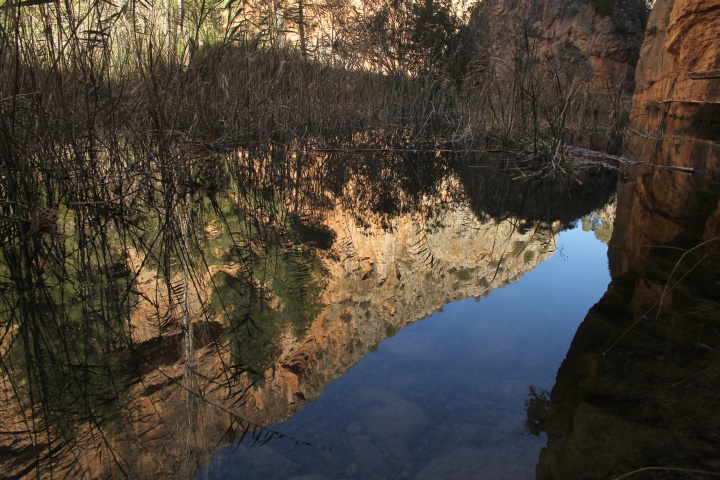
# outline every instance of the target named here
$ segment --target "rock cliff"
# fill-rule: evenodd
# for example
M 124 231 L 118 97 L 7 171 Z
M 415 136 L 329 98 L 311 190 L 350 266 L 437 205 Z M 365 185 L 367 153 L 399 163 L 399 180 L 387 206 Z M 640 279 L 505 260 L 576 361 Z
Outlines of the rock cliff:
M 720 469 L 717 383 L 718 379 L 718 270 L 717 255 L 720 250 L 720 203 L 717 186 L 720 145 L 717 140 L 720 52 L 720 3 L 716 0 L 657 0 L 652 11 L 638 66 L 632 120 L 633 129 L 644 132 L 629 139 L 626 155 L 645 164 L 627 170 L 618 184 L 618 210 L 608 254 L 612 279 L 608 291 L 581 324 L 560 370 L 552 393 L 547 447 L 543 450 L 537 469 L 538 479 L 588 478 L 703 478 Z M 689 174 L 663 169 L 657 165 L 700 170 L 703 174 Z
M 712 122 L 717 127 L 720 117 L 720 3 L 716 0 L 693 0 L 689 1 L 657 0 L 651 13 L 636 73 L 636 91 L 633 101 L 633 115 L 637 127 L 646 127 L 646 120 L 657 121 L 659 116 L 681 118 L 694 123 Z
M 636 65 L 647 18 L 647 8 L 644 0 L 585 0 L 581 1 L 561 0 L 550 1 L 530 0 L 487 0 L 480 3 L 470 23 L 480 32 L 482 48 L 489 63 L 503 76 L 516 65 L 516 61 L 528 58 L 546 60 L 550 70 L 559 72 L 564 76 L 578 76 L 589 83 L 594 92 L 632 92 Z

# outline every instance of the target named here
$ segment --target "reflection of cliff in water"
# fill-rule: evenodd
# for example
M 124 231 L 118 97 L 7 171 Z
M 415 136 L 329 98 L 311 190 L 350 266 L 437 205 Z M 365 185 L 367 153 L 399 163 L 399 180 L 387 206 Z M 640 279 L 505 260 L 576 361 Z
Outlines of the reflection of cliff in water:
M 235 185 L 226 190 L 211 189 L 179 214 L 180 245 L 167 256 L 156 254 L 157 243 L 118 243 L 127 257 L 111 271 L 98 267 L 98 291 L 113 280 L 120 288 L 132 284 L 133 301 L 122 305 L 129 313 L 129 347 L 120 342 L 106 347 L 89 340 L 97 354 L 73 357 L 75 363 L 41 368 L 42 372 L 69 372 L 78 377 L 66 382 L 57 379 L 26 390 L 35 377 L 7 380 L 22 368 L 24 360 L 11 361 L 3 377 L 5 410 L 1 437 L 3 470 L 10 475 L 28 474 L 39 464 L 42 476 L 51 472 L 95 477 L 110 473 L 141 477 L 192 475 L 197 463 L 220 443 L 248 432 L 269 440 L 273 433 L 259 428 L 285 419 L 390 335 L 455 299 L 481 295 L 513 281 L 553 253 L 555 236 L 564 225 L 602 204 L 612 192 L 602 191 L 612 177 L 597 171 L 585 172 L 582 179 L 530 181 L 488 165 L 467 170 L 462 161 L 436 153 L 290 154 L 282 149 L 241 154 Z M 3 358 L 51 359 L 53 354 L 41 345 L 4 343 Z M 62 231 L 74 232 L 77 224 L 67 217 Z M 76 340 L 77 334 L 60 330 L 54 333 Z M 187 335 L 186 315 L 192 322 L 193 336 Z M 11 329 L 8 339 L 24 338 Z M 62 304 L 62 293 L 49 295 Z M 57 284 L 70 289 L 68 278 Z M 146 224 L 143 232 L 160 227 Z M 31 391 L 42 398 L 23 396 Z M 62 421 L 62 431 L 53 424 Z
M 630 150 L 652 165 L 640 165 L 627 170 L 618 187 L 617 217 L 609 250 L 612 283 L 599 303 L 592 308 L 579 328 L 552 390 L 547 449 L 542 452 L 537 470 L 537 478 L 615 478 L 634 472 L 631 478 L 707 478 L 720 472 L 720 403 L 718 395 L 720 368 L 720 263 L 720 218 L 717 161 L 720 145 L 711 141 L 669 134 L 659 140 L 635 137 L 630 143 Z M 656 165 L 670 165 L 697 169 L 711 175 L 692 175 L 660 169 Z

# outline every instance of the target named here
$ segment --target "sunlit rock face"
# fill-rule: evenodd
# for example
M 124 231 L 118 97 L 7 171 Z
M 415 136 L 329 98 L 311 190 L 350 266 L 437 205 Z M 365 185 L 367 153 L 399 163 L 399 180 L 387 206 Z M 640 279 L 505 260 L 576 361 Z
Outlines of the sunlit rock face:
M 667 116 L 683 118 L 690 121 L 713 122 L 716 129 L 720 118 L 717 107 L 711 103 L 720 101 L 720 9 L 720 4 L 715 0 L 691 0 L 685 1 L 657 0 L 651 13 L 636 75 L 636 93 L 633 100 L 634 116 L 636 123 L 644 116 L 654 119 L 662 112 Z
M 605 93 L 612 92 L 625 93 L 632 92 L 637 61 L 647 17 L 647 8 L 642 0 L 545 1 L 529 0 L 491 0 L 481 2 L 471 24 L 478 29 L 489 61 L 503 77 L 509 75 L 516 60 L 525 57 L 548 60 L 552 70 L 557 71 L 562 78 L 577 77 L 589 82 L 593 91 Z
M 720 282 L 718 258 L 720 251 L 720 191 L 717 187 L 719 144 L 699 123 L 712 124 L 716 117 L 697 119 L 700 101 L 712 101 L 717 80 L 690 78 L 692 72 L 717 68 L 717 41 L 710 45 L 708 39 L 717 36 L 718 2 L 677 2 L 658 0 L 652 13 L 638 73 L 638 89 L 633 102 L 633 127 L 638 131 L 652 131 L 652 135 L 636 135 L 628 140 L 626 155 L 645 164 L 626 169 L 619 182 L 617 214 L 608 254 L 612 280 L 607 292 L 582 323 L 560 369 L 551 396 L 547 447 L 543 450 L 537 469 L 538 479 L 613 478 L 632 473 L 632 478 L 703 478 L 703 472 L 720 472 L 720 423 L 718 394 L 720 351 Z

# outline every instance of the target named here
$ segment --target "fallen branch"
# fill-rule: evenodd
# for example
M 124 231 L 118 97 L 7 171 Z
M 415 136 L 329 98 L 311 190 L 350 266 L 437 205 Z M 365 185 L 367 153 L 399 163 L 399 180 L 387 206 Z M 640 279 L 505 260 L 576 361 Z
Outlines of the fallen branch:
M 645 165 L 671 171 L 689 174 L 716 177 L 718 175 L 692 168 L 676 166 L 655 164 L 648 162 L 633 160 L 623 157 L 607 154 L 579 147 L 567 146 L 565 153 L 572 158 L 576 160 L 582 160 L 599 163 L 606 161 L 616 162 L 621 164 L 638 165 Z

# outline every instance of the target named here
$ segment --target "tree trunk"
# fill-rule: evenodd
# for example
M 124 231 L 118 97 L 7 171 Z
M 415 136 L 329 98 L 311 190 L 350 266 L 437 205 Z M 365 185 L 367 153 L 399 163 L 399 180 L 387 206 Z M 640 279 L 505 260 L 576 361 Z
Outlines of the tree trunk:
M 298 0 L 298 32 L 300 39 L 300 46 L 302 58 L 305 59 L 307 58 L 307 53 L 305 37 L 304 12 L 304 0 Z

